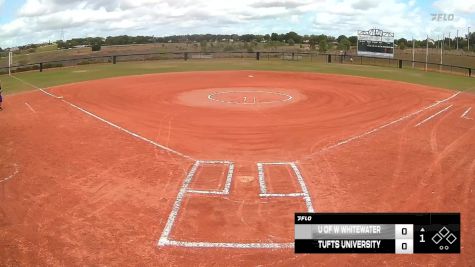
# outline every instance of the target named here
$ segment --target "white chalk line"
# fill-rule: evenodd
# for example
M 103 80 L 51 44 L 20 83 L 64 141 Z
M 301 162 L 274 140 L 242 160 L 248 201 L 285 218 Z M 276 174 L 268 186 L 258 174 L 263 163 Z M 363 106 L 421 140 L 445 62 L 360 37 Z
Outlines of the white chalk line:
M 311 153 L 304 158 L 309 158 L 316 154 L 321 153 L 351 142 L 362 138 L 379 131 L 392 125 L 412 117 L 426 110 L 430 109 L 439 105 L 452 99 L 462 92 L 459 91 L 447 98 L 437 101 L 432 104 L 414 112 L 401 117 L 397 119 L 385 124 L 358 135 L 356 135 L 338 142 L 332 145 L 325 147 L 318 151 Z
M 260 194 L 265 194 L 267 193 L 267 189 L 264 178 L 264 173 L 263 164 L 261 163 L 257 163 L 258 173 L 259 186 L 260 190 Z
M 214 101 L 220 102 L 228 104 L 243 104 L 247 105 L 258 104 L 267 104 L 281 102 L 285 102 L 289 101 L 293 99 L 293 97 L 287 94 L 278 92 L 268 91 L 264 91 L 242 90 L 239 90 L 235 91 L 225 91 L 212 93 L 208 95 L 208 99 Z M 229 101 L 221 100 L 214 97 L 221 94 L 228 94 L 230 93 L 263 93 L 277 95 L 286 97 L 286 99 L 269 101 L 262 101 L 256 102 L 255 97 L 253 102 L 247 102 L 247 97 L 243 97 L 244 102 Z
M 29 103 L 25 102 L 25 104 L 33 113 L 37 113 L 36 112 Z
M 306 195 L 303 193 L 268 193 L 264 194 L 259 194 L 260 197 L 303 197 Z
M 306 204 L 308 212 L 314 212 L 313 205 L 309 194 L 304 180 L 296 163 L 292 162 L 261 162 L 257 163 L 259 182 L 260 192 L 260 196 L 265 197 L 302 197 Z M 265 181 L 264 165 L 290 165 L 298 181 L 301 188 L 302 192 L 286 193 L 267 193 L 267 187 Z
M 0 183 L 6 182 L 7 181 L 11 179 L 18 174 L 19 170 L 18 169 L 18 165 L 16 164 L 11 165 L 14 166 L 14 172 L 12 174 L 7 177 L 0 179 Z
M 417 127 L 429 121 L 435 117 L 441 114 L 451 108 L 454 105 L 450 105 L 434 114 L 428 117 L 422 121 L 416 124 L 415 127 Z
M 190 193 L 196 194 L 213 195 L 229 195 L 226 193 L 221 191 L 207 190 L 201 190 L 189 189 L 185 192 Z
M 187 192 L 194 191 L 191 193 L 198 193 L 216 194 L 220 195 L 229 194 L 234 168 L 233 162 L 227 161 L 196 161 L 192 167 L 186 177 L 179 191 L 171 212 L 170 213 L 166 225 L 158 242 L 158 246 L 169 245 L 169 237 L 177 216 L 181 207 L 183 200 Z M 200 164 L 228 164 L 229 168 L 226 183 L 223 191 L 214 191 L 208 190 L 207 192 L 204 190 L 192 190 L 188 189 L 195 174 Z
M 206 164 L 223 164 L 228 165 L 228 170 L 224 187 L 222 190 L 203 190 L 187 189 L 187 193 L 203 194 L 216 195 L 228 195 L 230 191 L 234 169 L 234 165 L 232 162 L 226 161 L 207 161 L 199 160 L 199 165 Z
M 61 99 L 63 98 L 62 96 L 58 96 L 47 91 L 39 87 L 28 82 L 16 77 L 15 75 L 10 76 L 16 79 L 25 84 L 37 89 L 38 90 L 47 95 L 57 99 Z
M 188 156 L 170 148 L 160 144 L 156 142 L 146 138 L 138 134 L 124 128 L 105 119 L 72 103 L 68 101 L 63 99 L 62 101 L 67 104 L 81 111 L 86 114 L 91 116 L 111 126 L 128 134 L 141 140 L 151 144 L 164 150 L 169 152 L 180 156 L 191 160 L 195 160 L 192 157 Z
M 182 203 L 186 194 L 191 193 L 217 195 L 225 195 L 229 194 L 234 168 L 234 164 L 229 161 L 196 161 L 188 173 L 179 191 L 161 236 L 158 242 L 158 246 L 173 246 L 193 248 L 237 248 L 260 249 L 277 249 L 294 248 L 294 243 L 258 243 L 222 242 L 205 242 L 187 241 L 171 240 L 169 237 L 177 217 L 181 208 Z M 195 175 L 200 164 L 229 164 L 228 175 L 224 191 L 202 190 L 198 190 L 188 189 Z M 269 194 L 265 193 L 258 196 L 262 197 L 303 197 L 306 204 L 308 212 L 314 212 L 310 197 L 304 180 L 295 162 L 274 162 L 272 163 L 257 163 L 259 174 L 263 179 L 263 165 L 290 165 L 292 168 L 302 189 L 302 193 L 292 193 L 284 194 L 274 193 Z
M 183 241 L 167 240 L 164 245 L 184 247 L 193 248 L 226 248 L 249 249 L 279 249 L 294 248 L 294 243 L 235 243 L 213 242 L 193 242 Z
M 25 81 L 14 76 L 11 76 L 16 79 L 26 84 L 31 86 L 52 97 L 57 99 L 61 99 L 65 103 L 88 115 L 89 115 L 109 125 L 130 135 L 153 145 L 171 153 L 175 154 L 190 160 L 194 160 L 193 158 L 170 148 L 160 144 L 159 143 L 146 138 L 140 135 L 115 124 L 78 106 L 64 99 L 55 95 L 48 92 L 43 89 Z
M 168 238 L 181 206 L 183 200 L 187 190 L 198 167 L 200 163 L 199 161 L 196 161 L 191 168 L 186 177 L 179 191 L 171 212 L 170 213 L 167 222 L 160 238 L 158 242 L 158 246 L 162 246 L 167 245 L 169 241 Z
M 315 212 L 314 211 L 313 205 L 309 193 L 302 175 L 300 171 L 295 163 L 291 163 L 291 166 L 297 176 L 298 181 L 301 187 L 301 189 L 304 194 L 304 196 L 303 197 L 307 207 L 307 211 L 311 213 Z
M 472 107 L 469 107 L 460 117 L 460 118 L 469 119 L 471 120 L 472 118 L 467 117 L 468 113 L 471 111 Z

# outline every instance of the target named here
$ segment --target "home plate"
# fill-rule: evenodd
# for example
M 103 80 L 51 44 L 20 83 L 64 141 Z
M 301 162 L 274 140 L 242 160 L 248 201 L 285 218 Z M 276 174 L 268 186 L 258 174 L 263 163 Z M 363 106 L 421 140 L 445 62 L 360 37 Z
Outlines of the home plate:
M 249 78 L 253 78 L 255 76 L 251 75 L 248 75 Z

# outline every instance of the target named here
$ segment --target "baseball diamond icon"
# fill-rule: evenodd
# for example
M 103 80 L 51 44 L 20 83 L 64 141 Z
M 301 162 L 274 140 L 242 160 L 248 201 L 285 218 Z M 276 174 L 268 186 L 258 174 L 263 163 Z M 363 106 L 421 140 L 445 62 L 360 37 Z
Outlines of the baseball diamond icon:
M 439 244 L 445 237 L 445 239 L 449 244 L 453 244 L 457 239 L 457 237 L 452 233 L 444 226 L 444 227 L 437 232 L 432 238 L 432 240 L 435 244 Z

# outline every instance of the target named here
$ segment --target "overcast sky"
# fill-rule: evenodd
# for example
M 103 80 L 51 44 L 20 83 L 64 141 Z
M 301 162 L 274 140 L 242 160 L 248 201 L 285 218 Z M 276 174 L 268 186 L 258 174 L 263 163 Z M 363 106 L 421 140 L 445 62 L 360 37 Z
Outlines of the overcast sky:
M 397 38 L 425 38 L 427 33 L 434 39 L 443 34 L 454 36 L 458 28 L 461 34 L 466 34 L 468 25 L 475 31 L 475 0 L 253 0 L 0 0 L 0 47 L 4 48 L 24 44 L 58 40 L 61 36 L 61 29 L 64 29 L 64 39 L 70 39 L 76 37 L 120 35 L 120 34 L 161 36 L 179 34 L 212 33 L 246 33 L 263 34 L 275 32 L 282 33 L 293 31 L 303 34 L 355 35 L 357 30 L 376 28 L 395 32 Z M 431 14 L 435 13 L 453 14 L 455 18 L 451 21 L 433 21 Z

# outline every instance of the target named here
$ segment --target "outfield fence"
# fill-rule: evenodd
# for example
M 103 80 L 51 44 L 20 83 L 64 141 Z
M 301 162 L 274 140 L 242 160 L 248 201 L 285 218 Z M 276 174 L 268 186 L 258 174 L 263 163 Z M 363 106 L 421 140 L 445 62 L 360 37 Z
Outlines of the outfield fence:
M 364 65 L 390 67 L 404 69 L 415 69 L 448 73 L 472 77 L 475 75 L 470 67 L 440 64 L 391 58 L 385 58 L 351 55 L 332 54 L 324 53 L 296 52 L 162 52 L 158 53 L 132 54 L 105 55 L 89 57 L 74 57 L 51 61 L 26 64 L 19 64 L 10 66 L 0 67 L 0 74 L 8 74 L 10 69 L 12 73 L 37 70 L 41 72 L 46 69 L 91 64 L 106 64 L 104 63 L 116 64 L 122 62 L 138 61 L 169 60 L 183 60 L 187 61 L 196 60 L 229 59 L 264 60 L 272 60 L 325 63 L 332 64 L 341 64 Z

